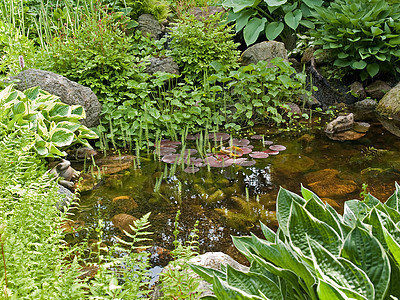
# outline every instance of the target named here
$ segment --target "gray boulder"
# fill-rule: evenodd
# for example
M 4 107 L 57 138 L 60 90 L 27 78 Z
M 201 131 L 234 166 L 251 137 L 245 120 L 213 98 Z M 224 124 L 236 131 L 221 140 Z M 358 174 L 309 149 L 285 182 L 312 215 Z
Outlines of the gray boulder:
M 151 57 L 149 60 L 150 64 L 146 68 L 146 73 L 151 74 L 151 75 L 157 72 L 163 72 L 180 75 L 179 74 L 179 67 L 172 57 Z
M 350 86 L 351 91 L 355 96 L 356 94 L 357 99 L 362 100 L 366 98 L 366 92 L 361 82 L 355 81 L 357 82 L 353 82 Z
M 276 57 L 282 57 L 285 61 L 289 61 L 288 59 L 287 50 L 282 42 L 272 41 L 263 41 L 265 42 L 258 43 L 250 47 L 243 52 L 239 60 L 242 65 L 248 65 L 252 63 L 256 64 L 257 62 L 262 61 L 270 61 Z
M 90 88 L 81 85 L 62 76 L 49 71 L 45 71 L 36 69 L 28 69 L 11 78 L 11 80 L 17 79 L 16 89 L 23 91 L 28 88 L 39 86 L 41 89 L 59 97 L 62 102 L 71 105 L 80 105 L 85 109 L 86 115 L 86 119 L 80 121 L 82 124 L 88 127 L 95 127 L 99 124 L 101 108 L 101 103 L 99 102 L 97 97 Z
M 399 83 L 389 91 L 384 96 L 379 102 L 376 108 L 376 112 L 383 117 L 400 121 L 400 83 Z
M 248 272 L 249 268 L 237 262 L 228 255 L 224 253 L 220 252 L 208 252 L 201 255 L 196 256 L 189 260 L 189 263 L 192 264 L 204 267 L 211 268 L 218 270 L 221 270 L 221 264 L 225 266 L 229 265 L 234 268 L 243 272 Z M 200 297 L 211 296 L 215 294 L 210 290 L 211 284 L 207 283 L 206 281 L 202 280 L 200 284 L 198 289 L 204 291 Z M 161 299 L 163 295 L 162 294 L 159 286 L 157 286 L 152 296 L 152 300 Z M 189 273 L 192 274 L 194 278 L 199 278 L 199 276 L 190 270 Z M 164 270 L 170 267 L 168 266 Z
M 391 90 L 391 86 L 387 83 L 383 81 L 379 80 L 377 80 L 366 87 L 366 89 L 365 89 L 367 93 L 371 98 L 379 100 L 382 99 L 385 94 L 390 90 Z
M 162 33 L 162 26 L 153 16 L 149 14 L 144 14 L 138 17 L 138 28 L 141 32 L 143 36 L 147 36 L 149 33 L 150 37 L 150 38 L 158 40 L 161 37 Z

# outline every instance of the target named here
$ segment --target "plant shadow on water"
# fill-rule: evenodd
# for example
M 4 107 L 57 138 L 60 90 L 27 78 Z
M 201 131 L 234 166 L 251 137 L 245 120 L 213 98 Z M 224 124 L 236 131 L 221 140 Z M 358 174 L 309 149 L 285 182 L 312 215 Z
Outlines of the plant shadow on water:
M 359 197 L 363 183 L 368 184 L 368 192 L 380 199 L 387 199 L 394 191 L 394 181 L 400 181 L 400 139 L 385 130 L 379 125 L 374 125 L 365 137 L 357 141 L 347 142 L 335 142 L 320 133 L 315 134 L 267 136 L 276 144 L 284 145 L 287 149 L 277 155 L 256 159 L 256 164 L 249 167 L 234 165 L 225 168 L 201 167 L 195 174 L 185 173 L 182 165 L 167 164 L 150 156 L 141 158 L 140 169 L 132 168 L 104 178 L 103 184 L 92 190 L 81 194 L 81 206 L 75 217 L 87 227 L 95 227 L 99 218 L 106 220 L 103 240 L 111 242 L 116 240 L 112 237 L 124 235 L 118 228 L 124 228 L 123 220 L 134 217 L 138 218 L 151 211 L 150 221 L 152 225 L 154 252 L 152 257 L 154 265 L 163 265 L 169 261 L 168 251 L 173 249 L 174 218 L 178 209 L 182 211 L 179 227 L 181 240 L 186 240 L 196 221 L 199 220 L 199 246 L 201 252 L 212 251 L 222 251 L 232 256 L 239 261 L 243 261 L 232 245 L 231 235 L 247 235 L 250 231 L 261 236 L 259 220 L 273 229 L 277 228 L 275 201 L 280 186 L 299 194 L 301 184 L 318 194 L 323 200 L 342 213 L 343 201 Z M 268 148 L 259 139 L 251 142 L 254 146 L 254 151 L 262 151 Z

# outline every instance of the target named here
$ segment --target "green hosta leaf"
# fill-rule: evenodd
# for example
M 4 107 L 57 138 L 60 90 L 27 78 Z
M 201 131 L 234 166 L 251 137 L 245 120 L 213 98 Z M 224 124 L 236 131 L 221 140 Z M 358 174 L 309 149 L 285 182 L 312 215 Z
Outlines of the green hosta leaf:
M 286 0 L 264 0 L 264 3 L 265 1 L 268 5 L 269 6 L 280 6 L 286 3 L 288 1 Z
M 59 150 L 53 143 L 48 143 L 47 146 L 49 150 L 49 152 L 47 156 L 52 157 L 57 156 L 62 157 L 67 155 L 68 154 L 64 151 Z
M 290 214 L 291 206 L 292 202 L 295 201 L 300 204 L 303 205 L 307 202 L 306 201 L 298 195 L 285 189 L 281 187 L 278 193 L 277 200 L 276 208 L 277 208 L 276 214 L 278 222 L 280 226 L 279 227 L 286 236 L 288 235 L 288 226 Z
M 379 241 L 368 232 L 357 226 L 349 233 L 349 234 L 344 242 L 340 256 L 350 260 L 365 272 L 375 287 L 375 299 L 383 299 L 389 286 L 390 278 L 390 263 L 385 251 Z
M 379 34 L 383 33 L 383 30 L 378 27 L 371 26 L 373 27 L 370 28 L 373 35 L 374 36 L 381 35 Z
M 365 272 L 346 259 L 334 255 L 314 240 L 309 239 L 309 243 L 314 264 L 314 267 L 321 278 L 331 284 L 333 284 L 355 292 L 368 299 L 374 299 L 374 287 Z
M 357 62 L 353 62 L 351 66 L 352 66 L 353 69 L 360 69 L 358 70 L 364 69 L 367 65 L 368 64 L 364 61 L 355 61 Z
M 395 239 L 392 234 L 390 234 L 388 230 L 384 227 L 382 227 L 385 240 L 390 252 L 393 256 L 393 257 L 399 266 L 400 264 L 400 243 L 398 243 Z M 398 233 L 399 234 L 400 234 L 400 230 L 397 229 Z
M 400 187 L 398 183 L 396 181 L 395 186 L 395 192 L 389 197 L 385 203 L 385 205 L 398 211 L 400 211 L 400 200 L 399 202 L 400 194 Z
M 317 7 L 321 7 L 323 3 L 323 0 L 303 0 L 303 1 L 308 7 L 313 8 Z
M 366 204 L 358 200 L 349 200 L 345 202 L 343 218 L 345 223 L 351 226 L 355 224 L 357 220 L 363 220 L 365 216 L 369 213 L 370 209 Z
M 202 266 L 200 266 L 193 264 L 189 264 L 190 268 L 196 273 L 209 283 L 212 283 L 213 281 L 213 277 L 215 276 L 220 278 L 224 280 L 226 280 L 226 274 L 223 272 L 211 268 L 207 268 Z
M 311 21 L 302 19 L 302 20 L 299 21 L 300 25 L 304 26 L 310 29 L 314 29 L 315 28 L 315 24 L 312 22 Z
M 275 300 L 282 300 L 283 297 L 278 286 L 271 280 L 265 276 L 260 274 L 249 272 L 245 273 L 237 270 L 228 265 L 227 266 L 227 282 L 229 285 L 239 289 L 245 292 L 250 295 L 254 295 L 261 296 L 260 292 L 268 297 L 268 299 Z
M 30 100 L 32 101 L 36 99 L 40 93 L 41 91 L 39 86 L 35 87 L 33 87 L 28 89 L 24 91 L 25 96 Z
M 79 133 L 78 137 L 81 139 L 95 139 L 99 138 L 97 134 L 93 131 L 89 129 L 85 126 L 84 125 L 80 125 L 79 130 L 78 128 Z
M 74 140 L 74 133 L 66 129 L 62 128 L 56 128 L 52 133 L 50 140 L 54 145 L 58 147 L 62 147 L 71 145 Z
M 352 63 L 349 60 L 345 59 L 337 59 L 334 61 L 334 65 L 340 67 L 346 67 L 350 65 Z
M 284 28 L 284 24 L 281 22 L 271 22 L 270 24 L 269 22 L 265 29 L 265 34 L 268 40 L 273 40 L 280 35 Z
M 353 298 L 349 298 L 348 295 L 332 284 L 327 282 L 323 280 L 319 280 L 319 282 L 317 288 L 317 293 L 319 297 L 320 300 L 344 300 L 355 299 Z
M 213 284 L 213 290 L 218 299 L 229 299 L 244 300 L 263 299 L 263 298 L 256 296 L 250 295 L 234 287 L 230 286 L 224 281 L 223 281 L 217 277 L 214 277 Z
M 321 199 L 320 199 L 318 195 L 315 194 L 315 193 L 308 189 L 303 186 L 303 184 L 301 184 L 301 191 L 303 198 L 307 201 L 313 198 L 315 200 L 321 204 L 324 205 L 324 204 Z
M 223 6 L 226 8 L 232 8 L 233 12 L 236 13 L 241 11 L 246 8 L 251 8 L 251 7 L 255 8 L 261 1 L 262 0 L 229 0 L 223 2 Z
M 371 208 L 375 206 L 380 203 L 382 203 L 378 200 L 380 199 L 378 199 L 369 193 L 368 193 L 364 199 L 364 201 L 363 202 Z
M 74 132 L 83 125 L 79 124 L 81 123 L 77 123 L 65 121 L 60 121 L 62 122 L 58 122 L 56 127 L 59 128 L 63 128 L 68 130 L 72 132 Z
M 288 227 L 288 233 L 291 244 L 292 244 L 301 251 L 301 253 L 307 257 L 311 257 L 310 248 L 304 241 L 309 237 L 318 242 L 325 247 L 334 255 L 338 255 L 342 242 L 340 237 L 333 228 L 324 222 L 319 220 L 314 217 L 304 208 L 299 203 L 292 201 L 291 212 Z
M 80 119 L 82 119 L 86 118 L 86 114 L 85 111 L 83 107 L 79 105 L 75 105 L 71 106 L 71 115 L 75 117 L 80 117 Z
M 299 24 L 302 17 L 302 13 L 300 9 L 296 9 L 294 12 L 290 12 L 286 13 L 284 19 L 287 25 L 294 30 L 296 30 Z
M 275 237 L 276 235 L 274 231 L 260 221 L 260 225 L 265 238 L 266 238 L 266 240 L 272 243 L 275 241 Z
M 265 23 L 267 22 L 266 18 L 261 18 L 263 19 L 257 18 L 252 18 L 247 24 L 244 29 L 243 32 L 244 39 L 246 43 L 246 45 L 250 45 L 254 43 L 258 38 L 260 34 L 265 28 Z
M 51 110 L 50 109 L 49 115 L 51 118 L 51 120 L 59 118 L 64 118 L 69 116 L 70 112 L 70 106 L 66 104 L 59 102 L 61 103 L 55 103 L 55 104 Z
M 12 108 L 12 111 L 14 115 L 14 117 L 17 115 L 24 114 L 26 110 L 26 107 L 24 102 L 20 101 L 16 102 Z
M 367 67 L 367 70 L 370 76 L 373 77 L 378 74 L 379 70 L 379 64 L 375 63 L 371 64 L 370 63 Z
M 242 30 L 246 25 L 248 22 L 249 18 L 255 15 L 256 15 L 256 10 L 252 9 L 247 9 L 249 10 L 242 11 L 240 15 L 236 20 L 236 24 L 235 28 L 236 32 L 238 32 Z

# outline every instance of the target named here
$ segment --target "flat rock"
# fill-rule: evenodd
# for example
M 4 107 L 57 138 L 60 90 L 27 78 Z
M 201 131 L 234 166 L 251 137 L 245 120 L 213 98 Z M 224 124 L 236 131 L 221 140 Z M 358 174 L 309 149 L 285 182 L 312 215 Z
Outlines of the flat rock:
M 145 71 L 147 72 L 145 73 L 151 74 L 151 75 L 157 72 L 162 72 L 179 75 L 179 67 L 172 57 L 166 56 L 168 57 L 153 57 L 149 58 L 150 65 L 147 66 Z
M 239 60 L 242 65 L 248 65 L 252 63 L 255 64 L 261 61 L 270 61 L 276 57 L 282 57 L 286 61 L 288 61 L 288 57 L 287 52 L 283 43 L 275 41 L 265 41 L 260 43 L 255 44 L 244 51 L 241 56 Z
M 125 231 L 131 234 L 133 234 L 133 232 L 129 225 L 133 225 L 133 222 L 137 220 L 137 218 L 128 214 L 121 213 L 123 214 L 118 214 L 114 216 L 113 216 L 111 220 L 114 226 L 118 228 L 122 233 L 125 229 Z
M 99 170 L 95 168 L 94 168 L 93 172 L 96 176 L 100 169 L 101 174 L 106 175 L 114 174 L 115 173 L 128 169 L 134 165 L 135 156 L 131 155 L 123 155 L 119 156 L 109 156 L 96 160 L 96 164 L 99 168 Z
M 138 207 L 138 205 L 134 199 L 132 197 L 128 196 L 119 196 L 112 199 L 112 207 L 116 210 L 124 212 L 130 211 Z
M 306 156 L 302 155 L 300 156 L 296 154 L 286 154 L 282 155 L 280 154 L 273 158 L 275 159 L 272 161 L 274 172 L 278 173 L 282 173 L 288 175 L 297 173 L 301 173 L 305 172 L 309 170 L 313 167 L 315 162 L 310 158 Z
M 350 130 L 344 131 L 332 134 L 327 134 L 328 137 L 333 140 L 340 141 L 348 141 L 357 140 L 365 136 L 366 133 L 364 133 L 356 132 L 356 131 L 352 129 Z
M 330 179 L 336 177 L 339 173 L 339 171 L 335 169 L 325 169 L 321 170 L 309 173 L 304 175 L 304 177 L 303 177 L 306 184 L 315 183 L 313 182 L 321 181 L 321 179 Z

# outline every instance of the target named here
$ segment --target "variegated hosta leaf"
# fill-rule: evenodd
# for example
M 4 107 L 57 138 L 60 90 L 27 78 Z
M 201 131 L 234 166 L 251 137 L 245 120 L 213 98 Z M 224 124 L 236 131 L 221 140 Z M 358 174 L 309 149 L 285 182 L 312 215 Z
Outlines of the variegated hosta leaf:
M 342 242 L 341 238 L 332 227 L 314 217 L 302 206 L 293 200 L 291 208 L 291 212 L 288 227 L 288 235 L 291 244 L 298 249 L 305 256 L 310 258 L 311 256 L 310 249 L 306 242 L 308 237 L 316 241 L 325 247 L 334 255 L 338 255 Z
M 224 281 L 218 278 L 219 277 L 214 277 L 213 284 L 213 291 L 218 299 L 223 300 L 227 299 L 244 300 L 254 300 L 263 299 L 262 297 L 250 295 L 241 290 L 234 287 L 230 286 Z
M 334 285 L 323 280 L 320 280 L 318 284 L 317 291 L 320 300 L 346 300 L 367 299 L 360 295 L 349 293 L 349 291 L 347 290 L 342 290 Z
M 395 192 L 389 197 L 385 203 L 385 205 L 389 207 L 398 211 L 400 211 L 400 186 L 396 181 L 395 186 Z
M 291 205 L 293 201 L 298 203 L 302 205 L 304 205 L 306 202 L 302 197 L 281 187 L 278 193 L 277 199 L 276 210 L 277 208 L 276 214 L 279 225 L 280 230 L 287 236 L 288 234 L 288 227 L 289 219 L 290 215 Z
M 325 248 L 317 242 L 311 239 L 308 239 L 314 264 L 314 267 L 319 277 L 329 283 L 337 286 L 340 288 L 344 288 L 359 294 L 367 299 L 374 299 L 375 290 L 373 285 L 366 273 L 351 262 L 344 258 L 338 257 Z
M 351 261 L 364 271 L 368 276 L 375 288 L 375 295 L 374 299 L 384 299 L 387 290 L 389 286 L 391 269 L 389 260 L 384 249 L 378 240 L 370 233 L 356 226 L 349 234 L 344 242 L 341 252 L 341 256 Z

